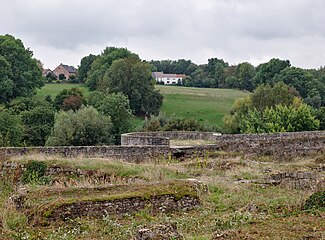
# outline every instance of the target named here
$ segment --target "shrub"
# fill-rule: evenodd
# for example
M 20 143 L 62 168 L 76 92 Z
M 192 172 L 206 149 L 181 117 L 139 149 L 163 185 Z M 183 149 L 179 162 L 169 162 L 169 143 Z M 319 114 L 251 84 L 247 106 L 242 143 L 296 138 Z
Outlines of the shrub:
M 65 112 L 61 111 L 56 115 L 55 120 L 54 127 L 51 134 L 47 140 L 45 145 L 52 146 L 81 146 L 102 145 L 111 144 L 113 140 L 112 131 L 112 122 L 110 117 L 106 116 L 99 112 L 93 107 L 83 107 L 75 112 L 71 111 Z
M 306 201 L 304 208 L 305 210 L 314 209 L 325 210 L 325 191 L 320 191 L 311 195 Z
M 46 163 L 38 161 L 32 161 L 27 164 L 26 169 L 23 174 L 22 178 L 22 182 L 25 184 L 32 183 L 41 184 L 45 184 L 49 182 L 47 178 L 45 176 L 47 168 L 47 167 Z

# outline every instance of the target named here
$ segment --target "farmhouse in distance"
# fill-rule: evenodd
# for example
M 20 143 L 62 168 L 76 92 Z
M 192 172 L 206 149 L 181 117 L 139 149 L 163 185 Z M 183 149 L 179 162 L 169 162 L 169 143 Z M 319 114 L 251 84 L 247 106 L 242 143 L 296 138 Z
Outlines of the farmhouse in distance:
M 43 72 L 43 76 L 47 78 L 53 78 L 57 80 L 63 80 L 67 79 L 67 80 L 76 78 L 77 74 L 77 70 L 75 67 L 67 65 L 61 63 L 61 64 L 52 71 L 51 69 L 44 69 Z
M 182 84 L 183 80 L 187 77 L 185 74 L 166 74 L 163 72 L 154 72 L 153 71 L 152 76 L 156 81 L 157 83 L 162 84 L 168 85 L 177 84 Z

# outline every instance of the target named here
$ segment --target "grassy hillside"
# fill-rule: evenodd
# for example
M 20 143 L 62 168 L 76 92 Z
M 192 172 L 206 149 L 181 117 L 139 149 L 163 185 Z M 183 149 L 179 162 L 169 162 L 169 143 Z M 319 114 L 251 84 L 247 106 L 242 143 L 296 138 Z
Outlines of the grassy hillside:
M 44 99 L 47 95 L 51 95 L 52 99 L 53 98 L 60 92 L 64 89 L 79 88 L 80 88 L 86 97 L 89 92 L 88 88 L 85 85 L 81 84 L 44 84 L 46 85 L 42 88 L 37 90 L 37 94 L 36 97 Z
M 233 89 L 219 89 L 197 88 L 193 88 L 174 86 L 167 86 L 157 85 L 156 88 L 160 90 L 164 96 L 164 102 L 161 111 L 166 113 L 167 116 L 175 116 L 189 119 L 191 118 L 203 123 L 213 126 L 222 126 L 222 119 L 224 115 L 228 114 L 236 98 L 246 97 L 249 93 Z M 42 89 L 38 90 L 37 95 L 38 98 L 44 98 L 48 95 L 51 95 L 53 99 L 58 93 L 64 89 L 69 89 L 75 87 L 80 88 L 86 97 L 88 95 L 89 91 L 85 85 L 79 84 L 46 84 Z M 135 121 L 135 125 L 141 125 L 141 121 Z
M 222 119 L 224 115 L 228 114 L 236 98 L 246 97 L 249 93 L 233 89 L 219 89 L 197 88 L 193 88 L 173 86 L 165 86 L 157 85 L 156 88 L 160 90 L 164 96 L 164 102 L 161 111 L 166 113 L 168 117 L 174 114 L 176 117 L 193 118 L 200 122 L 213 126 L 222 126 Z

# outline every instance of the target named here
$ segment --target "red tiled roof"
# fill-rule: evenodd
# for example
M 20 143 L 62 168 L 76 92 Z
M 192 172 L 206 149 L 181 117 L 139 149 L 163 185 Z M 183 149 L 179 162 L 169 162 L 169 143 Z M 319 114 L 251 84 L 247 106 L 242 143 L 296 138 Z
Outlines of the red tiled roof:
M 152 75 L 155 78 L 184 78 L 187 76 L 184 74 L 166 74 L 162 72 L 153 72 Z

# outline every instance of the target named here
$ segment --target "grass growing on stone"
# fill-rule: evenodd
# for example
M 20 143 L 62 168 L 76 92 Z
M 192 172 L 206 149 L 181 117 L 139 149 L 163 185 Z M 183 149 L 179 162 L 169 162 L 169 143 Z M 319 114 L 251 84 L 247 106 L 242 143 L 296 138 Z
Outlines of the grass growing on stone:
M 65 222 L 52 222 L 48 227 L 34 226 L 26 222 L 27 215 L 21 212 L 9 211 L 1 215 L 0 231 L 3 239 L 21 239 L 27 236 L 31 239 L 129 239 L 134 238 L 137 230 L 142 227 L 149 228 L 157 224 L 167 224 L 175 225 L 179 233 L 183 235 L 185 239 L 213 239 L 213 236 L 220 236 L 217 239 L 325 239 L 325 212 L 317 209 L 305 210 L 305 202 L 316 190 L 311 189 L 307 190 L 291 189 L 284 186 L 276 186 L 254 183 L 249 181 L 262 180 L 273 174 L 290 171 L 311 171 L 324 163 L 318 161 L 320 156 L 297 159 L 291 162 L 279 162 L 269 159 L 251 159 L 219 152 L 214 154 L 211 153 L 207 159 L 199 158 L 186 159 L 182 162 L 172 161 L 164 161 L 148 163 L 137 165 L 97 159 L 76 159 L 67 164 L 70 159 L 45 159 L 39 156 L 39 160 L 48 161 L 70 167 L 79 167 L 85 169 L 101 169 L 106 171 L 127 172 L 129 176 L 139 175 L 145 178 L 148 184 L 136 182 L 129 185 L 107 186 L 84 188 L 85 187 L 59 188 L 52 186 L 27 186 L 30 198 L 26 201 L 31 207 L 42 206 L 43 215 L 51 216 L 50 206 L 57 207 L 60 203 L 65 204 L 78 201 L 101 201 L 111 199 L 127 197 L 147 197 L 154 194 L 178 192 L 177 194 L 187 192 L 186 185 L 178 185 L 174 188 L 169 183 L 160 185 L 156 182 L 172 182 L 176 179 L 185 177 L 195 178 L 207 184 L 209 190 L 207 194 L 200 194 L 202 207 L 188 212 L 180 212 L 152 214 L 149 208 L 132 214 L 118 215 L 104 214 L 100 219 L 79 218 L 69 220 Z M 0 213 L 9 208 L 8 197 L 16 192 L 15 186 L 10 186 L 2 198 L 4 204 L 0 205 Z M 27 161 L 27 158 L 18 158 L 13 161 Z M 0 182 L 0 189 L 6 189 L 5 184 Z M 324 172 L 319 172 L 320 177 L 324 177 Z M 128 171 L 134 167 L 134 173 Z
M 161 159 L 161 163 L 159 168 L 156 167 L 155 164 L 150 163 L 138 164 L 128 163 L 110 159 L 92 158 L 84 158 L 80 157 L 72 158 L 64 158 L 60 156 L 31 155 L 30 155 L 25 155 L 27 156 L 17 157 L 10 160 L 22 164 L 26 164 L 32 161 L 37 161 L 45 163 L 49 167 L 60 167 L 73 170 L 97 171 L 100 173 L 115 177 L 130 178 L 135 178 L 142 179 L 146 181 L 153 181 L 175 179 L 181 179 L 188 178 L 190 175 L 183 174 L 178 172 L 178 171 L 168 167 L 168 159 Z

